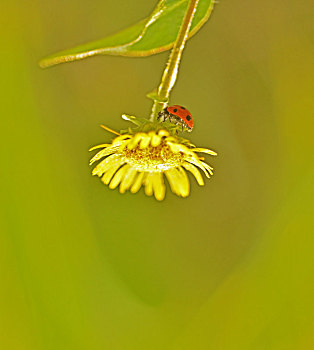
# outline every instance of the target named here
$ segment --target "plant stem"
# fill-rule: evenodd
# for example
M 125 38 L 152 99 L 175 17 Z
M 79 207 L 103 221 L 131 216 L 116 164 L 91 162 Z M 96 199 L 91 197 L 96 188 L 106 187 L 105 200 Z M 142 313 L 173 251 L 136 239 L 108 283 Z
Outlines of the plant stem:
M 176 81 L 179 67 L 182 55 L 192 22 L 199 0 L 190 0 L 187 11 L 186 12 L 173 48 L 172 49 L 168 62 L 163 74 L 162 79 L 157 91 L 158 98 L 154 100 L 150 120 L 153 121 L 157 120 L 158 113 L 163 110 L 166 106 L 168 102 L 159 102 L 162 101 L 168 101 L 172 89 Z

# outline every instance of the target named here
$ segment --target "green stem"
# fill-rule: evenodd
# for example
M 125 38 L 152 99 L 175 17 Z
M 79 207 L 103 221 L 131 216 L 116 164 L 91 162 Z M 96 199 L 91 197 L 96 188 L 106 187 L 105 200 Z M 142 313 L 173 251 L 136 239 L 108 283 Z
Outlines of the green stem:
M 178 73 L 180 63 L 182 55 L 188 36 L 192 22 L 199 0 L 190 0 L 187 11 L 186 12 L 177 37 L 170 55 L 169 60 L 163 74 L 162 79 L 157 91 L 158 98 L 154 102 L 152 109 L 152 113 L 150 118 L 151 122 L 157 120 L 158 113 L 163 110 L 166 106 L 168 102 L 159 102 L 162 101 L 168 101 L 172 89 L 176 81 Z

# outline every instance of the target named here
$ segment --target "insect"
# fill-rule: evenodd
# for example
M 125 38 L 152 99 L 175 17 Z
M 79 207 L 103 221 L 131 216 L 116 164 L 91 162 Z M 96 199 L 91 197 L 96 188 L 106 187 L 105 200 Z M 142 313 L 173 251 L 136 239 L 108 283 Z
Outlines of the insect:
M 172 106 L 166 107 L 163 111 L 159 112 L 158 116 L 158 120 L 162 119 L 163 122 L 169 119 L 169 122 L 177 124 L 182 126 L 182 131 L 186 130 L 189 132 L 191 132 L 193 128 L 193 119 L 191 113 L 184 107 L 178 105 L 174 105 Z

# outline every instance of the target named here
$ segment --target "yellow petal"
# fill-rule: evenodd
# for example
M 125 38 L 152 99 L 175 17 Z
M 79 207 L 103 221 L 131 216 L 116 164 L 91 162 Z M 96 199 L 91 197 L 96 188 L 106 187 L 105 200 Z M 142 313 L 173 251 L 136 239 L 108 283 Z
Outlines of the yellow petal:
M 166 190 L 162 173 L 155 173 L 153 179 L 153 188 L 154 194 L 156 199 L 160 201 L 164 199 L 165 195 L 165 190 Z
M 123 134 L 125 135 L 121 135 L 115 138 L 112 142 L 112 144 L 114 144 L 115 146 L 115 144 L 128 139 L 132 138 L 132 136 L 128 134 Z
M 211 150 L 203 148 L 196 148 L 192 149 L 194 151 L 192 152 L 197 152 L 204 153 L 216 156 L 217 154 L 217 153 Z
M 126 172 L 130 166 L 128 165 L 124 165 L 116 172 L 109 185 L 109 188 L 112 189 L 116 188 L 119 184 Z
M 184 159 L 188 162 L 193 164 L 201 169 L 205 174 L 207 178 L 210 178 L 210 175 L 207 170 L 203 165 L 201 161 L 191 157 L 190 157 L 186 159 Z
M 186 162 L 181 165 L 184 167 L 184 168 L 192 173 L 200 186 L 203 186 L 204 184 L 204 182 L 201 174 L 197 168 L 193 165 L 187 162 Z
M 140 142 L 140 149 L 143 149 L 148 147 L 150 143 L 151 139 L 151 137 L 146 134 L 144 137 L 143 136 Z
M 130 150 L 134 149 L 136 147 L 143 137 L 143 134 L 145 138 L 145 134 L 143 133 L 137 133 L 129 142 L 127 146 Z
M 202 164 L 207 170 L 212 176 L 213 174 L 213 170 L 212 172 L 213 168 L 211 167 L 206 163 L 202 161 L 200 161 Z
M 161 137 L 158 135 L 157 135 L 154 133 L 151 140 L 151 144 L 153 147 L 157 147 L 159 145 L 161 141 Z
M 118 163 L 109 168 L 107 172 L 105 173 L 101 179 L 101 180 L 104 184 L 108 185 L 110 181 L 115 173 L 119 168 L 122 165 Z
M 178 166 L 178 171 L 180 175 L 181 179 L 180 185 L 181 187 L 181 194 L 183 197 L 187 197 L 189 195 L 190 189 L 190 183 L 187 175 L 185 170 L 180 166 L 179 168 Z
M 97 153 L 96 154 L 90 161 L 90 165 L 102 158 L 108 155 L 116 152 L 118 148 L 115 146 L 110 146 L 102 150 Z
M 189 185 L 189 181 L 185 172 L 181 167 L 181 171 L 175 168 L 165 172 L 167 178 L 169 182 L 172 192 L 173 192 L 179 196 L 185 197 L 188 196 L 190 187 Z
M 165 174 L 169 183 L 170 187 L 172 192 L 180 196 L 180 193 L 179 188 L 176 184 L 176 177 L 174 173 L 173 174 L 173 169 L 171 169 L 167 171 L 166 170 Z
M 169 136 L 169 132 L 166 130 L 162 129 L 158 131 L 158 135 L 161 137 L 165 137 Z
M 168 142 L 167 140 L 167 144 L 172 152 L 174 153 L 178 153 L 179 151 L 179 150 L 176 143 Z
M 173 153 L 176 153 L 181 152 L 187 155 L 193 155 L 193 152 L 191 151 L 185 146 L 181 144 L 169 142 L 167 142 L 167 144 L 170 148 Z
M 135 177 L 137 172 L 134 168 L 130 167 L 125 174 L 121 182 L 120 187 L 120 193 L 123 193 L 130 188 Z
M 137 193 L 140 188 L 142 184 L 144 179 L 145 179 L 144 174 L 145 174 L 144 172 L 140 172 L 136 178 L 130 190 L 133 193 Z
M 148 173 L 146 177 L 144 182 L 145 188 L 145 193 L 147 196 L 151 196 L 153 193 L 153 178 L 154 174 L 152 173 Z
M 128 140 L 125 140 L 120 143 L 119 142 L 119 147 L 117 151 L 118 152 L 120 152 L 121 153 L 128 144 L 130 142 L 129 138 Z
M 89 151 L 92 151 L 99 148 L 104 148 L 112 145 L 110 144 L 99 144 L 101 145 L 97 145 L 90 148 Z
M 98 175 L 99 177 L 103 175 L 109 168 L 116 165 L 117 164 L 121 165 L 123 161 L 120 155 L 114 154 L 109 156 L 98 164 L 93 170 L 92 173 L 92 175 Z

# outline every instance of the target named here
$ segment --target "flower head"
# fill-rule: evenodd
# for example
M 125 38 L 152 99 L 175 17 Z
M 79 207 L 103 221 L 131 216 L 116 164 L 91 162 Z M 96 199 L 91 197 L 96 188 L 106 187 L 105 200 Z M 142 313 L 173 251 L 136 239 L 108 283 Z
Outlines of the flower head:
M 119 187 L 121 194 L 128 190 L 134 193 L 138 192 L 142 185 L 145 187 L 145 193 L 149 196 L 154 195 L 157 200 L 164 200 L 166 189 L 164 181 L 164 174 L 169 182 L 172 192 L 181 197 L 188 197 L 190 190 L 190 184 L 186 171 L 191 172 L 194 176 L 199 185 L 203 186 L 204 182 L 199 169 L 201 169 L 208 178 L 213 175 L 212 168 L 199 157 L 197 153 L 205 153 L 211 155 L 216 155 L 216 152 L 203 148 L 197 148 L 187 140 L 178 136 L 169 129 L 162 127 L 161 123 L 149 125 L 145 124 L 147 131 L 143 131 L 143 125 L 138 130 L 134 129 L 117 137 L 109 144 L 104 144 L 93 147 L 89 150 L 102 149 L 91 159 L 90 164 L 100 161 L 93 170 L 91 174 L 101 176 L 101 181 L 112 189 Z

